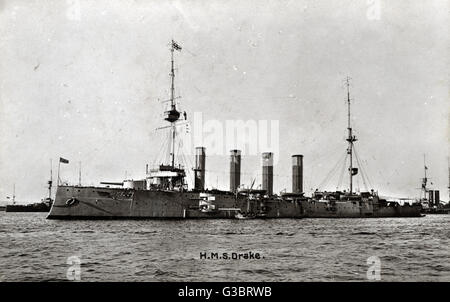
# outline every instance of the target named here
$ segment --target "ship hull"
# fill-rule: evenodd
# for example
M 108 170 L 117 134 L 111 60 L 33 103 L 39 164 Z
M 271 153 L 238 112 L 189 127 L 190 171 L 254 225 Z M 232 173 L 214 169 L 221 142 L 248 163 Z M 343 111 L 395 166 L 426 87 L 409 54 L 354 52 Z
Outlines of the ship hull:
M 50 208 L 50 206 L 43 204 L 40 204 L 36 205 L 7 205 L 5 208 L 5 212 L 49 212 Z
M 61 186 L 57 189 L 55 201 L 47 218 L 52 219 L 218 219 L 235 219 L 239 213 L 257 218 L 358 218 L 381 217 L 421 217 L 421 206 L 412 205 L 381 205 L 377 203 L 344 201 L 332 203 L 316 201 L 309 199 L 288 200 L 274 199 L 264 199 L 250 200 L 244 196 L 227 192 L 214 194 L 214 211 L 202 211 L 199 206 L 200 192 L 157 191 L 93 187 Z

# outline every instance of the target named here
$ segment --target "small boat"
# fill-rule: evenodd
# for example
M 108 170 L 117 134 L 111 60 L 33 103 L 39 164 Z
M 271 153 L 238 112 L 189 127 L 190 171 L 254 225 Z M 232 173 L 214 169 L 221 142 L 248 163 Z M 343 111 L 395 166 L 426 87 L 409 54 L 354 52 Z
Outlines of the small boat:
M 256 218 L 256 215 L 255 215 L 251 213 L 244 213 L 238 212 L 235 214 L 235 218 L 238 219 L 252 219 Z

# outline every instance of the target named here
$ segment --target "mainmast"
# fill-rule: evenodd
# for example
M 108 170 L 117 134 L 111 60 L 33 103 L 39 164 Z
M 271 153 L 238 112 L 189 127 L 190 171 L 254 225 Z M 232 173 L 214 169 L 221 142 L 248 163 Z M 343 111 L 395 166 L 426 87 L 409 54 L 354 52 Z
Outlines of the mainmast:
M 174 63 L 174 50 L 181 51 L 182 48 L 173 40 L 171 42 L 171 74 L 170 72 L 171 82 L 170 105 L 170 110 L 165 112 L 165 119 L 171 123 L 171 165 L 173 169 L 175 166 L 175 149 L 176 127 L 176 122 L 180 116 L 180 112 L 176 111 L 175 97 L 175 93 L 174 82 L 175 78 Z
M 348 170 L 349 172 L 349 194 L 352 194 L 353 190 L 353 176 L 357 174 L 358 173 L 358 169 L 357 168 L 353 168 L 353 143 L 358 140 L 355 138 L 357 137 L 352 134 L 351 119 L 351 103 L 349 89 L 350 83 L 350 79 L 348 76 L 346 79 L 347 93 L 348 115 L 348 137 L 346 140 L 348 143 L 347 154 L 349 155 L 350 161 Z

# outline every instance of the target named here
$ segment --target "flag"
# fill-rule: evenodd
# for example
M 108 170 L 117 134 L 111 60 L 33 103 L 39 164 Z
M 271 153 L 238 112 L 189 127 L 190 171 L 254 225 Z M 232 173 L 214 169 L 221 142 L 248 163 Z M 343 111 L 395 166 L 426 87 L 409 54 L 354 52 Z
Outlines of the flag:
M 176 42 L 172 40 L 172 47 L 176 50 L 181 51 L 182 47 L 181 49 L 181 46 L 176 43 Z
M 60 156 L 59 162 L 61 163 L 68 164 L 69 162 L 69 160 L 65 159 L 61 157 Z

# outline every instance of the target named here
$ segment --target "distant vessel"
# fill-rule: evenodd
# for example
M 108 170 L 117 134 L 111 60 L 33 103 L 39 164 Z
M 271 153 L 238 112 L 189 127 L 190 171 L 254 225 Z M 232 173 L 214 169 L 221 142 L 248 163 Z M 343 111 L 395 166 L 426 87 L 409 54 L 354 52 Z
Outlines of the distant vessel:
M 6 205 L 5 211 L 8 212 L 49 212 L 51 205 L 47 202 L 38 202 L 40 203 L 26 204 L 22 204 Z
M 356 170 L 350 160 L 350 192 L 315 192 L 312 198 L 305 197 L 303 190 L 303 155 L 292 155 L 292 192 L 279 195 L 273 194 L 273 152 L 262 153 L 262 189 L 244 188 L 240 184 L 241 150 L 230 150 L 230 191 L 205 190 L 205 163 L 206 155 L 204 147 L 196 147 L 194 174 L 194 189 L 189 189 L 185 180 L 186 171 L 180 163 L 175 163 L 175 143 L 177 136 L 177 126 L 187 120 L 186 115 L 177 110 L 174 83 L 175 76 L 174 67 L 174 51 L 181 51 L 181 46 L 172 40 L 171 45 L 171 83 L 169 107 L 164 114 L 164 120 L 170 124 L 159 129 L 169 128 L 169 162 L 150 169 L 146 168 L 146 178 L 137 180 L 125 180 L 121 182 L 102 182 L 103 186 L 75 186 L 58 184 L 55 199 L 47 219 L 120 219 L 151 218 L 155 219 L 168 218 L 225 218 L 240 219 L 263 218 L 348 217 L 413 217 L 420 216 L 420 205 L 402 205 L 380 199 L 375 192 L 357 194 L 352 191 L 352 178 Z M 349 115 L 349 147 L 348 151 L 351 159 L 353 143 L 356 139 L 350 126 L 350 100 L 348 97 Z
M 52 181 L 52 170 L 50 170 L 50 180 L 47 182 L 48 186 L 49 195 L 40 202 L 29 204 L 16 204 L 15 199 L 15 185 L 14 187 L 13 200 L 13 204 L 6 205 L 5 210 L 7 212 L 49 212 L 52 205 L 53 200 L 51 199 Z
M 441 202 L 440 197 L 440 190 L 434 190 L 428 187 L 428 180 L 427 173 L 428 167 L 426 164 L 426 157 L 424 154 L 424 176 L 422 179 L 421 188 L 421 192 L 418 201 L 422 206 L 422 213 L 431 214 L 450 214 L 450 204 L 445 205 Z M 449 190 L 450 188 L 450 179 L 449 181 Z M 450 168 L 449 171 L 450 174 Z

